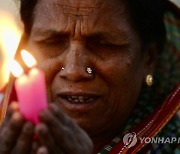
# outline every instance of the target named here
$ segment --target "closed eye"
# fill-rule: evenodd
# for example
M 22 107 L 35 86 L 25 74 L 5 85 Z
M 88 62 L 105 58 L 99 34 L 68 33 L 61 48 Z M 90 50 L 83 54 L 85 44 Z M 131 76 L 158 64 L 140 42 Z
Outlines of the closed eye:
M 104 40 L 98 39 L 99 40 L 95 39 L 92 39 L 88 41 L 88 43 L 89 47 L 93 46 L 98 48 L 113 49 L 120 49 L 128 47 L 128 44 L 120 44 L 119 42 L 119 44 Z
M 41 51 L 44 55 L 48 57 L 52 57 L 52 58 L 57 56 L 61 54 L 68 46 L 69 45 L 69 41 L 67 37 L 54 36 L 54 37 L 47 38 L 36 41 L 35 42 L 35 43 L 39 49 L 39 51 Z
M 55 36 L 57 37 L 52 37 L 42 40 L 36 42 L 42 44 L 43 43 L 47 45 L 56 45 L 64 43 L 67 43 L 68 42 L 68 38 L 59 36 Z

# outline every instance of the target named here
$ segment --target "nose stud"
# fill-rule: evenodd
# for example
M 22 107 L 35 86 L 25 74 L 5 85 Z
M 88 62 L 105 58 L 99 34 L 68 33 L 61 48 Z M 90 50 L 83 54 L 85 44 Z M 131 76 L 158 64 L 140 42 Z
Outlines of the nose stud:
M 90 67 L 86 67 L 88 68 L 86 69 L 88 74 L 92 74 L 93 72 L 91 68 Z
M 93 74 L 92 68 L 88 67 L 87 66 L 86 70 L 88 74 Z M 66 68 L 63 67 L 61 67 L 61 71 L 62 71 Z

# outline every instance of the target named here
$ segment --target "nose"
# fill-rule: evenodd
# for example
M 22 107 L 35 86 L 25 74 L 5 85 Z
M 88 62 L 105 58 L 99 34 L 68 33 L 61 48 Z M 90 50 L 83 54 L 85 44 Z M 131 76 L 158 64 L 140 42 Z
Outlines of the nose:
M 88 71 L 92 69 L 90 65 L 90 58 L 84 49 L 78 45 L 76 45 L 71 47 L 65 56 L 64 60 L 64 64 L 63 68 L 60 72 L 60 77 L 74 82 L 84 81 L 91 80 L 94 78 L 93 72 L 92 71 Z

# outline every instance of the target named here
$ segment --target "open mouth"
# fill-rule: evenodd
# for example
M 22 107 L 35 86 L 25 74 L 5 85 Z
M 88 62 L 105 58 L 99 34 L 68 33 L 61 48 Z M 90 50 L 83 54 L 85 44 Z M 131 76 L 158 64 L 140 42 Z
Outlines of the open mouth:
M 101 96 L 93 95 L 74 95 L 62 94 L 57 96 L 60 97 L 60 98 L 65 100 L 71 103 L 72 104 L 87 104 L 93 102 L 94 102 Z

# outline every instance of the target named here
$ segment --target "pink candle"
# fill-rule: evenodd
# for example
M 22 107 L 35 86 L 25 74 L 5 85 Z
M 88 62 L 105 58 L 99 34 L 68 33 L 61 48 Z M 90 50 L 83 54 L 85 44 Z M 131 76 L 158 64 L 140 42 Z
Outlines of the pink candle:
M 23 59 L 27 66 L 31 68 L 28 74 L 23 74 L 23 70 L 21 66 L 14 60 L 12 63 L 11 70 L 12 72 L 17 78 L 15 82 L 15 87 L 19 104 L 20 111 L 23 115 L 25 119 L 30 121 L 36 124 L 39 122 L 39 117 L 38 119 L 39 113 L 39 112 L 46 108 L 47 108 L 46 90 L 45 81 L 45 77 L 44 72 L 36 67 L 33 67 L 36 65 L 36 61 L 32 55 L 25 50 L 21 50 L 21 55 Z
M 15 86 L 17 94 L 20 110 L 20 112 L 24 115 L 25 119 L 30 121 L 36 124 L 40 121 L 39 120 L 38 116 L 39 112 L 47 107 L 46 91 L 45 84 L 45 78 L 44 74 L 40 69 L 36 68 L 32 68 L 28 74 L 27 75 L 25 74 L 18 78 L 15 82 Z

